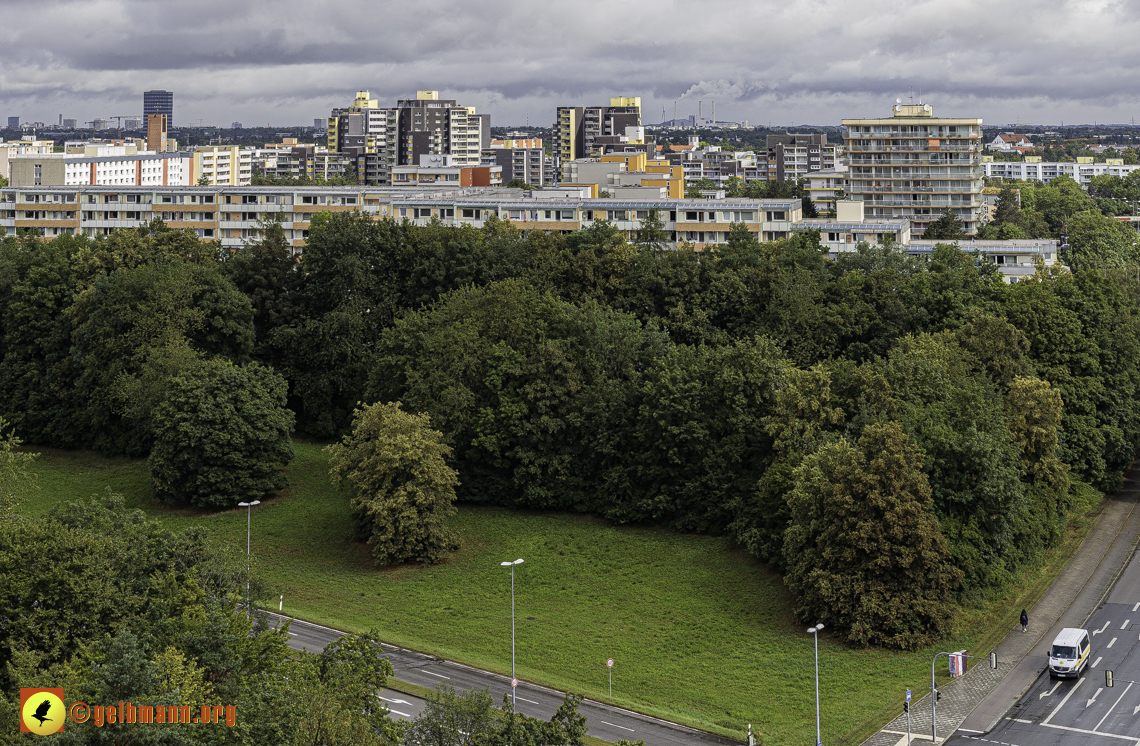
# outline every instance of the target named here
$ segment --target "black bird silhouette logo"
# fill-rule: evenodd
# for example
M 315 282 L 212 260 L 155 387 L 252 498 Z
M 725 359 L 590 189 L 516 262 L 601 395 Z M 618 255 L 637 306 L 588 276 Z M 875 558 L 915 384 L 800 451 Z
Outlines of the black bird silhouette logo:
M 42 726 L 45 721 L 51 720 L 51 718 L 46 717 L 51 708 L 51 699 L 45 699 L 37 708 L 32 717 L 38 720 Z

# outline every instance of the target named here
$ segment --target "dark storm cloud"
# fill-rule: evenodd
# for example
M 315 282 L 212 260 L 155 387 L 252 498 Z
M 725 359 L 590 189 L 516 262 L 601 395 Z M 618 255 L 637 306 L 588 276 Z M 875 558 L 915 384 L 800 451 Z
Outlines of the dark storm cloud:
M 781 122 L 834 122 L 844 116 L 878 115 L 909 88 L 948 115 L 985 117 L 988 121 L 1129 120 L 1140 97 L 1140 50 L 1131 43 L 1140 29 L 1140 9 L 1128 2 L 1044 0 L 1040 2 L 829 0 L 663 2 L 644 0 L 550 3 L 496 1 L 394 3 L 358 0 L 250 2 L 203 0 L 191 4 L 152 0 L 49 1 L 1 5 L 0 113 L 52 122 L 57 113 L 84 119 L 139 111 L 143 90 L 164 87 L 176 92 L 176 121 L 307 123 L 365 88 L 386 104 L 427 87 L 491 113 L 496 123 L 550 123 L 556 104 L 605 102 L 612 95 L 641 95 L 649 123 L 675 106 L 683 116 L 716 100 L 719 118 Z

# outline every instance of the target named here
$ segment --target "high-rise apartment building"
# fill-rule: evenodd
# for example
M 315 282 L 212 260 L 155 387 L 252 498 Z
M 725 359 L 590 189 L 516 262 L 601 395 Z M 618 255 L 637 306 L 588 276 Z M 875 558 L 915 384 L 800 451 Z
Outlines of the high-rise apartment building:
M 895 104 L 892 117 L 873 119 L 846 119 L 841 122 L 846 128 L 847 200 L 863 200 L 865 218 L 909 218 L 915 233 L 920 235 L 934 220 L 951 211 L 957 214 L 968 234 L 976 233 L 983 213 L 982 120 L 973 118 L 935 118 L 930 104 L 900 104 Z
M 610 99 L 610 106 L 584 107 L 558 107 L 553 128 L 553 154 L 557 163 L 598 155 L 592 151 L 595 140 L 602 136 L 620 136 L 626 134 L 626 127 L 641 127 L 641 97 L 615 97 Z
M 144 92 L 143 103 L 143 117 L 145 118 L 152 114 L 161 114 L 166 115 L 168 124 L 173 118 L 173 101 L 174 95 L 172 92 L 163 90 L 152 90 Z
M 20 117 L 11 117 L 11 116 L 7 118 L 7 127 L 15 129 L 20 127 Z
M 450 155 L 454 164 L 461 167 L 479 166 L 481 148 L 490 144 L 490 116 L 476 114 L 474 107 L 462 106 L 454 100 L 440 100 L 437 91 L 417 91 L 416 99 L 399 100 L 395 107 L 380 107 L 367 91 L 358 92 L 351 106 L 332 110 L 327 122 L 329 152 L 367 160 L 366 168 L 358 173 L 370 183 L 389 184 L 391 168 L 400 165 L 418 165 L 421 155 Z
M 833 170 L 836 166 L 836 145 L 827 143 L 827 134 L 788 134 L 766 136 L 768 180 L 781 181 L 792 181 L 806 177 L 811 173 L 826 170 Z

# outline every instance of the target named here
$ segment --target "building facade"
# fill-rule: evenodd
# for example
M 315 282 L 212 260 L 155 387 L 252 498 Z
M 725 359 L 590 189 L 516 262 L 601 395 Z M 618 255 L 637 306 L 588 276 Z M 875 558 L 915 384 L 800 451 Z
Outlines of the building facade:
M 828 143 L 826 134 L 790 134 L 768 135 L 766 139 L 766 163 L 768 180 L 777 181 L 792 181 L 806 177 L 815 172 L 834 169 L 837 164 L 837 145 Z
M 516 180 L 535 187 L 553 184 L 555 175 L 547 169 L 548 159 L 545 153 L 544 144 L 542 138 L 523 139 L 491 140 L 490 146 L 482 151 L 481 165 L 496 165 L 502 168 L 503 184 L 509 183 Z
M 242 186 L 251 184 L 253 151 L 235 146 L 196 146 L 192 151 L 191 172 L 189 176 L 189 184 L 194 185 L 219 186 Z
M 63 153 L 29 154 L 9 157 L 11 186 L 188 186 L 191 182 L 192 159 L 185 153 L 137 153 L 133 146 L 104 146 Z
M 1073 162 L 1043 162 L 1039 156 L 1027 156 L 1023 162 L 1008 162 L 994 161 L 987 156 L 982 164 L 985 178 L 1033 181 L 1048 183 L 1061 176 L 1066 176 L 1082 184 L 1089 184 L 1093 176 L 1108 175 L 1124 177 L 1135 171 L 1140 169 L 1140 165 L 1125 165 L 1122 159 L 1108 159 L 1102 163 L 1098 163 L 1091 157 L 1079 157 Z
M 161 114 L 166 116 L 169 123 L 173 118 L 173 106 L 174 96 L 172 92 L 163 90 L 152 90 L 144 92 L 143 97 L 143 118 L 147 118 L 152 114 Z
M 982 165 L 982 119 L 935 118 L 930 104 L 905 105 L 896 104 L 891 117 L 872 119 L 845 119 L 846 134 L 844 162 L 848 168 L 847 197 L 864 201 L 867 219 L 909 218 L 915 233 L 920 235 L 932 222 L 948 212 L 956 213 L 968 235 L 975 233 L 980 224 L 983 202 L 984 171 Z
M 610 106 L 582 107 L 557 107 L 553 130 L 553 154 L 557 168 L 563 162 L 602 154 L 593 152 L 595 141 L 602 136 L 622 136 L 626 131 L 626 127 L 642 127 L 640 97 L 615 97 L 610 99 Z

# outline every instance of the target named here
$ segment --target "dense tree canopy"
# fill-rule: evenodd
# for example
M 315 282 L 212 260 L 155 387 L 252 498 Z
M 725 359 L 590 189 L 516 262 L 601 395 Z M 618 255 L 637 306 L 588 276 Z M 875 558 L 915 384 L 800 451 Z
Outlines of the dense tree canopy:
M 483 227 L 420 226 L 356 214 L 317 215 L 305 251 L 297 255 L 274 224 L 236 253 L 158 224 L 105 237 L 3 238 L 0 247 L 0 412 L 31 443 L 145 454 L 172 419 L 245 409 L 220 394 L 190 397 L 194 370 L 226 370 L 236 388 L 271 391 L 275 443 L 284 447 L 283 401 L 304 434 L 332 441 L 353 432 L 354 412 L 399 412 L 428 454 L 442 495 L 451 483 L 458 500 L 590 513 L 616 521 L 659 523 L 683 530 L 727 534 L 790 579 L 804 614 L 817 613 L 820 592 L 791 546 L 814 546 L 829 556 L 858 556 L 860 564 L 832 570 L 845 586 L 832 611 L 837 631 L 860 643 L 911 646 L 946 628 L 928 599 L 965 598 L 999 589 L 1062 535 L 1068 511 L 1093 489 L 1116 489 L 1140 442 L 1140 258 L 1132 232 L 1096 211 L 1096 202 L 1073 181 L 1003 189 L 991 230 L 999 237 L 1068 235 L 1071 270 L 1058 265 L 1012 285 L 1002 281 L 995 265 L 945 244 L 918 258 L 887 242 L 832 258 L 812 231 L 765 243 L 739 225 L 709 251 L 667 250 L 660 220 L 629 234 L 604 221 L 568 234 L 520 230 L 506 220 L 488 219 Z M 822 474 L 833 475 L 851 513 L 826 513 L 828 521 L 876 524 L 906 515 L 918 545 L 903 545 L 920 598 L 876 585 L 874 545 L 848 546 L 836 531 L 795 528 L 821 508 Z M 395 542 L 417 478 L 398 469 L 389 481 L 368 486 L 384 509 L 361 513 L 361 538 L 382 537 L 382 562 L 438 557 L 448 541 L 411 549 Z M 861 477 L 876 458 L 871 441 L 897 450 L 892 479 L 874 485 Z M 272 490 L 284 451 L 268 449 L 258 455 L 257 489 Z M 801 197 L 801 185 L 732 184 L 733 194 L 766 189 L 762 196 Z M 1130 200 L 1131 183 L 1095 184 L 1096 199 Z M 875 587 L 884 604 L 871 609 L 848 590 Z M 155 451 L 158 462 L 175 456 L 171 439 Z M 189 472 L 208 474 L 208 459 L 197 457 Z

